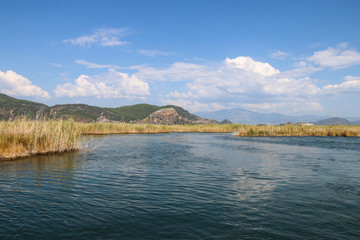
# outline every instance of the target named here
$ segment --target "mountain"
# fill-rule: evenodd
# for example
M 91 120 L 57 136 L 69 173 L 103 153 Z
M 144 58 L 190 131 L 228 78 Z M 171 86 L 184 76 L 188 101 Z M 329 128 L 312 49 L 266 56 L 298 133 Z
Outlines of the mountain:
M 353 123 L 348 120 L 344 118 L 335 117 L 331 117 L 333 118 L 330 118 L 318 121 L 313 124 L 315 125 L 353 125 Z
M 147 104 L 138 104 L 130 106 L 126 106 L 115 108 L 105 108 L 83 104 L 70 104 L 56 105 L 50 107 L 44 104 L 13 98 L 4 94 L 0 94 L 0 120 L 11 120 L 16 118 L 25 116 L 31 119 L 35 119 L 37 117 L 51 117 L 67 119 L 72 118 L 76 121 L 81 122 L 133 122 L 159 124 L 186 124 L 217 123 L 217 121 L 201 118 L 180 107 L 171 105 L 163 106 L 158 106 Z
M 26 116 L 32 119 L 36 119 L 36 115 L 42 116 L 40 115 L 46 115 L 49 113 L 49 109 L 47 105 L 30 101 L 18 99 L 0 93 L 0 119 L 3 120 L 11 120 L 17 117 L 18 116 Z
M 293 116 L 277 113 L 260 113 L 252 111 L 241 109 L 231 109 L 227 110 L 221 110 L 209 113 L 197 112 L 196 115 L 206 118 L 214 119 L 218 121 L 225 119 L 227 119 L 234 123 L 249 124 L 277 124 L 289 122 L 297 123 L 298 122 L 315 122 L 328 117 L 328 116 L 307 115 L 301 116 Z
M 360 125 L 360 121 L 354 121 L 353 120 L 352 125 Z
M 149 116 L 142 120 L 138 121 L 139 123 L 154 124 L 168 125 L 177 124 L 217 124 L 217 121 L 208 119 L 201 118 L 195 115 L 191 114 L 185 110 L 184 112 L 182 108 L 181 108 L 174 106 L 169 106 L 171 107 L 163 108 L 155 112 L 150 114 Z
M 51 115 L 57 118 L 61 118 L 66 119 L 72 118 L 78 122 L 96 122 L 100 117 L 109 121 L 121 121 L 121 122 L 125 121 L 125 117 L 110 108 L 103 108 L 95 106 L 92 106 L 84 104 L 66 104 L 64 105 L 57 105 L 49 107 Z

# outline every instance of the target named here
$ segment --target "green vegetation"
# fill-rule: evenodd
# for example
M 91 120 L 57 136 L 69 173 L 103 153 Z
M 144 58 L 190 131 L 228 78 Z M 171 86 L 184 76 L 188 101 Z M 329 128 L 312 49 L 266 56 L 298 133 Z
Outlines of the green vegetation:
M 159 110 L 164 107 L 159 107 L 154 105 L 144 104 L 137 104 L 135 105 L 119 107 L 111 110 L 123 117 L 125 123 L 126 122 L 134 121 L 138 120 L 143 119 L 147 117 L 152 113 Z
M 18 116 L 25 116 L 32 119 L 35 119 L 37 115 L 47 115 L 49 112 L 48 106 L 44 104 L 42 104 L 30 101 L 17 99 L 0 93 L 0 120 L 5 120 L 14 119 Z
M 50 107 L 51 114 L 58 118 L 68 119 L 73 118 L 77 122 L 94 122 L 101 116 L 114 121 L 123 121 L 126 119 L 114 111 L 114 109 L 108 108 L 103 108 L 95 106 L 92 106 L 84 104 L 66 104 L 64 105 L 57 105 Z

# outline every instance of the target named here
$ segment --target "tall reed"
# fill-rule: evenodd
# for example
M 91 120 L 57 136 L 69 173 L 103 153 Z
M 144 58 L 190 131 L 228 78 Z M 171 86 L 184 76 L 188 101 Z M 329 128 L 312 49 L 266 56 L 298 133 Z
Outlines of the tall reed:
M 13 121 L 0 121 L 0 159 L 10 159 L 40 154 L 62 152 L 76 150 L 80 148 L 80 143 L 81 133 L 72 120 L 39 120 L 32 121 L 24 118 L 22 119 L 17 119 Z
M 288 124 L 290 125 L 275 125 L 261 126 L 243 125 L 239 127 L 237 135 L 240 136 L 332 136 L 355 137 L 360 137 L 360 126 L 347 126 L 343 125 L 323 126 L 302 126 L 294 125 Z
M 161 125 L 141 124 L 119 123 L 76 123 L 81 132 L 86 135 L 91 134 L 147 134 L 165 133 L 178 132 L 196 132 L 219 133 L 227 133 L 235 131 L 241 126 L 240 124 L 222 125 L 211 124 L 195 125 Z

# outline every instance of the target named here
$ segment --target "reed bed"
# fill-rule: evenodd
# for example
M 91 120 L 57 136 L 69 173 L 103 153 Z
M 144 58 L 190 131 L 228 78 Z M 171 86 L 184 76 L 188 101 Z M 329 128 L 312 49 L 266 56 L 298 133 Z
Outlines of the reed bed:
M 0 121 L 0 159 L 12 159 L 41 154 L 64 152 L 80 149 L 80 143 L 81 133 L 72 120 L 49 120 L 33 121 L 25 119 L 17 119 L 13 121 Z
M 240 124 L 222 125 L 211 124 L 197 125 L 161 125 L 141 124 L 119 123 L 77 123 L 77 126 L 84 135 L 91 135 L 114 134 L 146 134 L 169 133 L 178 132 L 182 133 L 189 132 L 219 133 L 227 133 L 237 131 L 241 125 Z
M 131 134 L 145 134 L 198 132 L 207 133 L 226 133 L 235 132 L 235 136 L 332 136 L 355 137 L 360 137 L 360 126 L 307 126 L 289 125 L 281 126 L 277 125 L 259 126 L 235 124 L 223 125 L 208 124 L 202 125 L 161 125 L 141 124 L 119 123 L 76 123 L 72 120 L 37 120 L 17 119 L 14 121 L 0 121 L 0 159 L 12 159 L 40 154 L 55 153 L 77 150 L 81 148 L 81 135 Z
M 330 136 L 353 137 L 360 137 L 360 125 L 354 126 L 337 125 L 329 126 L 309 126 L 287 125 L 282 126 L 278 125 L 258 126 L 246 125 L 242 125 L 238 128 L 236 136 Z

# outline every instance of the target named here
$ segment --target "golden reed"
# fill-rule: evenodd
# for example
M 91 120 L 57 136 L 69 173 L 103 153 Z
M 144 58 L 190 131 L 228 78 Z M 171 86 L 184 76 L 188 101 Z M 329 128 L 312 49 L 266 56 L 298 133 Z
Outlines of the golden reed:
M 80 148 L 80 143 L 81 133 L 72 120 L 28 120 L 24 118 L 20 119 L 17 119 L 13 121 L 0 121 L 0 159 L 11 159 L 41 154 L 64 152 L 76 150 Z

